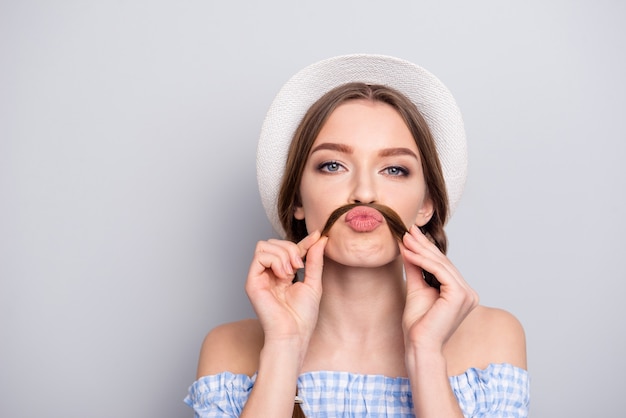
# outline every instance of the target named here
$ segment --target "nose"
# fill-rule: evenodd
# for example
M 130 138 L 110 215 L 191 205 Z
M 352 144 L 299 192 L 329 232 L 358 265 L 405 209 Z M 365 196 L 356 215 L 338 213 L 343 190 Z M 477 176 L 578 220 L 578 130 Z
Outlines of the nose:
M 360 173 L 354 177 L 350 199 L 350 203 L 375 203 L 377 200 L 376 186 L 375 181 L 369 174 L 365 173 Z

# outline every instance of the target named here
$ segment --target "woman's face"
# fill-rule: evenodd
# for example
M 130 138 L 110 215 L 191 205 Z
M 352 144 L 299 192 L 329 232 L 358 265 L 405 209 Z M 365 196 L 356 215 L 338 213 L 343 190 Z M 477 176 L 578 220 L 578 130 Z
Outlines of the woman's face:
M 297 219 L 304 219 L 308 231 L 321 230 L 329 216 L 338 207 L 350 203 L 376 203 L 385 205 L 397 212 L 407 226 L 426 224 L 432 215 L 433 205 L 427 195 L 422 167 L 416 143 L 404 121 L 394 108 L 385 103 L 362 100 L 352 100 L 341 105 L 331 114 L 314 142 L 304 170 L 300 187 L 301 206 L 297 206 L 294 214 Z M 398 257 L 398 248 L 387 226 L 367 213 L 361 213 L 357 220 L 350 220 L 350 212 L 337 221 L 330 231 L 325 253 L 328 258 L 345 265 L 372 267 L 387 264 Z

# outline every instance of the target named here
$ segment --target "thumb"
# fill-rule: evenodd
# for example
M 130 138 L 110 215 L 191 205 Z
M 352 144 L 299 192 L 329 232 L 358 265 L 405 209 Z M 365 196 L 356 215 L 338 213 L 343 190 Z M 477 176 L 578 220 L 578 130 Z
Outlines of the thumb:
M 321 282 L 324 260 L 324 250 L 329 237 L 323 236 L 310 247 L 307 253 L 306 258 L 304 278 L 304 283 L 317 289 L 321 292 Z

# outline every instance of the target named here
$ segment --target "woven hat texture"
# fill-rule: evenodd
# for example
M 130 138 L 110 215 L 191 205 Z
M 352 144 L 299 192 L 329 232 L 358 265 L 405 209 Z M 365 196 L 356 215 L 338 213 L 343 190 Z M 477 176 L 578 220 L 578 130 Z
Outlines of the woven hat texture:
M 463 192 L 467 173 L 467 149 L 462 116 L 453 96 L 441 81 L 425 69 L 410 62 L 390 56 L 363 54 L 354 54 L 335 57 L 314 63 L 295 74 L 281 89 L 270 106 L 262 127 L 257 149 L 257 179 L 263 206 L 274 229 L 281 236 L 285 236 L 277 211 L 277 200 L 285 166 L 289 146 L 295 131 L 310 106 L 331 89 L 350 82 L 385 85 L 401 92 L 415 104 L 424 117 L 434 138 L 442 167 L 448 195 L 450 214 L 454 211 Z

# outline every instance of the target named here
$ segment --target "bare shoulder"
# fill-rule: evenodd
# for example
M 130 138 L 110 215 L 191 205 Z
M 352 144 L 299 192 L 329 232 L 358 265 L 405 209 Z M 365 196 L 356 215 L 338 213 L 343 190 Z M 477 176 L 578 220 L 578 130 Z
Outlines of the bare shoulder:
M 210 331 L 205 338 L 201 348 L 197 374 L 197 378 L 227 371 L 237 374 L 244 374 L 251 375 L 255 373 L 258 367 L 259 354 L 263 345 L 264 338 L 262 328 L 257 319 L 247 319 L 220 325 Z
M 470 313 L 450 340 L 446 348 L 449 366 L 449 374 L 454 375 L 462 373 L 470 367 L 485 368 L 491 363 L 508 363 L 521 368 L 527 369 L 525 332 L 521 323 L 514 315 L 502 309 L 487 307 L 480 305 Z

